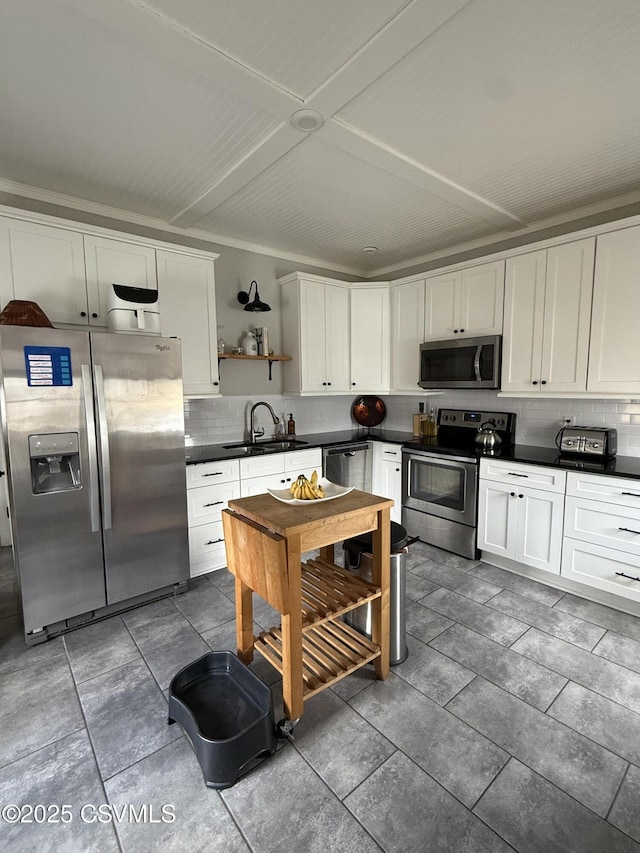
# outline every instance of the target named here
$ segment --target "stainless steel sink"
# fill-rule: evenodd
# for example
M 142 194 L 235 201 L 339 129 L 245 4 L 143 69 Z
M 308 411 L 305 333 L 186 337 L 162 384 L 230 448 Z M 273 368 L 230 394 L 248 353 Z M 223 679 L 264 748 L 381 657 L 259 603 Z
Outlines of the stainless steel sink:
M 308 444 L 307 442 L 297 439 L 287 439 L 277 440 L 273 440 L 258 442 L 250 442 L 238 443 L 222 446 L 226 449 L 231 449 L 246 453 L 248 455 L 257 455 L 263 453 L 272 453 L 280 451 L 292 450 L 302 445 Z

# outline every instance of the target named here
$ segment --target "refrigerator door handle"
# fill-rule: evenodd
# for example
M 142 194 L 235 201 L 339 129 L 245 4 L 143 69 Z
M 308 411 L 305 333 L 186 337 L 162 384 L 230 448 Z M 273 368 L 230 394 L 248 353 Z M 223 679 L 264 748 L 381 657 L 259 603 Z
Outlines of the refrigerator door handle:
M 100 452 L 103 476 L 103 529 L 110 529 L 112 525 L 111 473 L 110 472 L 110 456 L 108 430 L 106 412 L 106 405 L 102 367 L 94 364 L 94 376 L 98 417 L 98 433 L 100 444 Z
M 92 386 L 90 368 L 88 364 L 83 364 L 81 368 L 83 387 L 83 398 L 88 437 L 88 457 L 89 479 L 90 505 L 91 531 L 98 532 L 100 528 L 99 511 L 99 493 L 97 475 L 98 466 L 95 439 L 95 422 L 93 404 Z

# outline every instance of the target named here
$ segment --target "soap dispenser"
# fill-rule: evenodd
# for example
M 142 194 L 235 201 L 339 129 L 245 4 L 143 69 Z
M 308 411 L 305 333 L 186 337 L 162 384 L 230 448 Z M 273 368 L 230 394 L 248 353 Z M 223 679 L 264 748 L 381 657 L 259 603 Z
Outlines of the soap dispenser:
M 287 435 L 295 435 L 296 429 L 295 421 L 291 412 L 289 415 L 289 419 L 287 423 Z

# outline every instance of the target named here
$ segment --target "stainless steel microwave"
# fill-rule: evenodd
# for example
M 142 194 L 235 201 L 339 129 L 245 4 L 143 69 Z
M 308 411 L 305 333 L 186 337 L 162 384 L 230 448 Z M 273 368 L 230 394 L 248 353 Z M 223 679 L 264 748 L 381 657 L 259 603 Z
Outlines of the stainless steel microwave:
M 420 359 L 419 386 L 425 389 L 442 389 L 473 388 L 500 389 L 501 353 L 502 336 L 485 336 L 481 337 L 426 342 L 420 345 Z

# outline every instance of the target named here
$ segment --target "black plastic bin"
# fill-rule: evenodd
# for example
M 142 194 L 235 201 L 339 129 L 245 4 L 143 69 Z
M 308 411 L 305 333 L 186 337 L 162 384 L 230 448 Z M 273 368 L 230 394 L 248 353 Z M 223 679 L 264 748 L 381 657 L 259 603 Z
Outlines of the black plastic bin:
M 406 611 L 405 607 L 406 589 L 406 565 L 408 540 L 405 528 L 398 523 L 390 523 L 390 665 L 395 666 L 406 660 L 408 653 L 406 638 Z M 345 553 L 345 568 L 368 581 L 372 581 L 372 533 L 367 533 L 344 541 L 343 546 Z M 365 636 L 371 639 L 372 625 L 371 601 L 345 614 L 343 618 L 345 622 Z
M 208 787 L 222 789 L 232 786 L 244 770 L 249 770 L 259 758 L 275 754 L 277 739 L 271 689 L 266 685 L 230 651 L 208 653 L 185 667 L 172 678 L 169 693 L 168 723 L 179 722 L 191 741 Z

